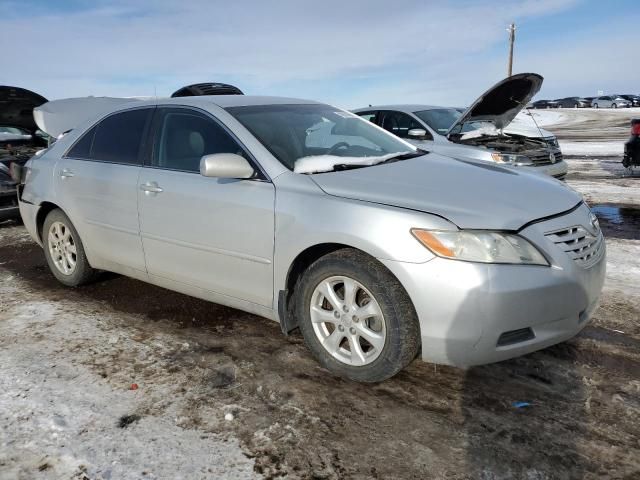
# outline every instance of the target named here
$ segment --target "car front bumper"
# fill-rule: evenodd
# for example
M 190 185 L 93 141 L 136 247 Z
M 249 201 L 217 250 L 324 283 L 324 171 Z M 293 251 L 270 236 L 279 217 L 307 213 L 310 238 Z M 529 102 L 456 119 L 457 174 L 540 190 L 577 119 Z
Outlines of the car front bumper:
M 19 211 L 16 187 L 13 185 L 4 185 L 0 184 L 0 220 L 4 220 L 19 217 Z
M 500 265 L 456 261 L 439 258 L 420 264 L 382 260 L 404 286 L 413 302 L 420 322 L 422 346 L 422 359 L 430 362 L 465 367 L 495 362 L 532 352 L 572 338 L 585 326 L 598 304 L 606 269 L 606 255 L 604 242 L 597 262 L 589 268 L 581 267 L 556 245 L 546 238 L 543 233 L 575 225 L 583 225 L 588 217 L 588 208 L 584 206 L 568 215 L 532 225 L 519 233 L 544 251 L 552 266 Z

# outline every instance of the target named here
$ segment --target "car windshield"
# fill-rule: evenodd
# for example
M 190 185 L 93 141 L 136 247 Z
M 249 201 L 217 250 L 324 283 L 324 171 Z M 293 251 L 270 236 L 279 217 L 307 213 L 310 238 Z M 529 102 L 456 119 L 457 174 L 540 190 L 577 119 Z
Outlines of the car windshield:
M 314 173 L 325 172 L 351 166 L 358 167 L 373 165 L 406 154 L 416 154 L 416 148 L 355 115 L 327 105 L 319 104 L 283 104 L 279 105 L 267 105 L 232 107 L 225 109 L 242 124 L 286 167 L 299 173 Z
M 464 110 L 453 108 L 438 108 L 436 109 L 432 109 L 414 112 L 414 114 L 440 135 L 446 135 L 455 122 L 457 122 L 464 112 Z M 486 126 L 486 123 L 475 121 L 477 122 L 466 122 L 459 133 L 464 133 L 473 131 Z

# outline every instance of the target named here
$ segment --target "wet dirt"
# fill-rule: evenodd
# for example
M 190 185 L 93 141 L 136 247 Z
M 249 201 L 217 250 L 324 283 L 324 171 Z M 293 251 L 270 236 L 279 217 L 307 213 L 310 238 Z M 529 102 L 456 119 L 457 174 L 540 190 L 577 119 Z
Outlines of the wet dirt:
M 639 305 L 618 294 L 606 294 L 592 324 L 573 340 L 528 356 L 466 371 L 416 362 L 388 382 L 364 386 L 337 378 L 320 368 L 311 357 L 299 335 L 284 337 L 274 322 L 115 275 L 106 275 L 96 283 L 75 290 L 61 287 L 47 270 L 41 250 L 25 236 L 22 227 L 4 224 L 0 252 L 0 271 L 4 279 L 11 278 L 22 287 L 5 306 L 44 301 L 69 315 L 82 311 L 101 332 L 93 341 L 75 342 L 73 336 L 58 346 L 59 355 L 71 359 L 117 390 L 136 382 L 141 403 L 135 411 L 113 419 L 113 430 L 134 431 L 152 419 L 176 415 L 183 430 L 238 437 L 245 456 L 254 461 L 254 472 L 265 478 L 363 479 L 572 478 L 640 478 L 640 354 Z M 23 342 L 47 341 L 44 325 L 25 336 Z M 516 402 L 526 402 L 530 406 L 517 409 Z M 220 420 L 229 413 L 233 421 Z
M 640 206 L 612 204 L 594 204 L 590 207 L 598 218 L 601 227 L 606 237 L 609 237 L 640 240 Z

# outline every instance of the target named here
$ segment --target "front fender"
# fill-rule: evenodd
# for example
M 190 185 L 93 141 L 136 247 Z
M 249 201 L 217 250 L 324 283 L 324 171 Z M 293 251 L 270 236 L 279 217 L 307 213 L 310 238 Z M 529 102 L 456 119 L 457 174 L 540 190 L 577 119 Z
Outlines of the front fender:
M 424 263 L 434 258 L 433 254 L 416 240 L 410 233 L 411 228 L 440 229 L 457 229 L 452 223 L 435 215 L 363 201 L 347 199 L 326 194 L 308 177 L 292 173 L 277 177 L 275 215 L 274 288 L 276 292 L 285 289 L 289 268 L 300 253 L 311 247 L 322 244 L 341 244 L 358 249 L 378 259 L 417 263 Z

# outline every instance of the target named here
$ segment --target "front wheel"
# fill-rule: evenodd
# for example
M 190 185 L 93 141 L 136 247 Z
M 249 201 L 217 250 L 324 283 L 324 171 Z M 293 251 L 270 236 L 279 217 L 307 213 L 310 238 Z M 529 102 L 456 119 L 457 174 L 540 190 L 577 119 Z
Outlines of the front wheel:
M 613 103 L 612 106 L 612 108 L 615 108 L 613 109 L 617 108 L 617 104 L 615 103 Z
M 65 285 L 74 287 L 84 284 L 94 278 L 96 271 L 89 265 L 79 234 L 67 216 L 58 208 L 48 213 L 43 226 L 42 235 L 45 257 L 49 267 L 56 279 Z
M 593 108 L 598 109 L 599 107 L 597 103 L 595 104 L 593 104 Z
M 360 382 L 378 382 L 393 376 L 409 364 L 416 356 L 420 347 L 420 330 L 416 312 L 405 290 L 391 273 L 375 259 L 359 251 L 351 249 L 341 249 L 319 259 L 309 267 L 296 287 L 296 312 L 305 341 L 314 356 L 322 366 L 343 377 Z

